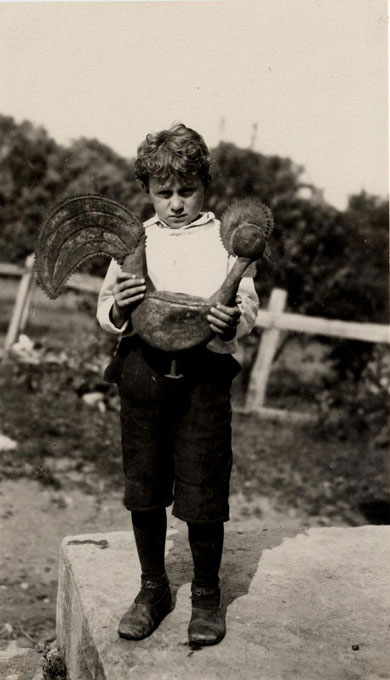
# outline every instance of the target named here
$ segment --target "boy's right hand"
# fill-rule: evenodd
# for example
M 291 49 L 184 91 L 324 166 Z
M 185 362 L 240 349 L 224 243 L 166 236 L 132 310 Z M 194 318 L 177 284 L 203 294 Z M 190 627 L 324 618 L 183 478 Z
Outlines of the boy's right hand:
M 111 317 L 114 324 L 119 327 L 128 319 L 133 309 L 144 297 L 146 290 L 145 280 L 142 278 L 137 278 L 135 275 L 123 272 L 119 272 L 113 288 L 114 302 L 111 312 Z

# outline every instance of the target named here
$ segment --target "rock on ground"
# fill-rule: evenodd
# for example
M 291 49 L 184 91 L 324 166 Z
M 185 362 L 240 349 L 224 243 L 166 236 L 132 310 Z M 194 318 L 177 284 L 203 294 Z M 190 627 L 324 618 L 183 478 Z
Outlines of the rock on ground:
M 17 442 L 5 435 L 0 433 L 0 451 L 8 451 L 13 450 L 17 448 Z
M 258 532 L 227 531 L 225 553 L 222 573 L 227 611 L 227 636 L 220 645 L 196 650 L 188 648 L 186 631 L 190 613 L 190 592 L 191 562 L 184 528 L 170 532 L 167 548 L 167 567 L 175 593 L 176 607 L 151 637 L 139 642 L 120 640 L 116 631 L 118 621 L 138 590 L 139 572 L 134 543 L 130 533 L 122 532 L 76 536 L 64 539 L 62 548 L 57 616 L 57 642 L 64 652 L 71 680 L 120 680 L 133 677 L 139 680 L 234 680 L 238 677 L 249 680 L 383 680 L 390 677 L 390 595 L 388 585 L 388 567 L 390 559 L 390 527 L 366 526 L 356 528 L 315 528 L 286 538 L 281 529 Z

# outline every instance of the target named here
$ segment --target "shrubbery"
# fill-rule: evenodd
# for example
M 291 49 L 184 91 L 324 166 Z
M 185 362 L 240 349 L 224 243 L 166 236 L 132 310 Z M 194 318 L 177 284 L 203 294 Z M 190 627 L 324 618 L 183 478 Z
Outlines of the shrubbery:
M 333 423 L 338 436 L 355 439 L 365 436 L 370 438 L 375 447 L 388 447 L 390 443 L 390 423 L 389 419 L 390 405 L 390 355 L 387 346 L 377 345 L 371 353 L 364 367 L 356 376 L 352 370 L 346 373 L 343 380 L 327 384 L 317 399 L 321 418 L 324 426 L 328 428 Z

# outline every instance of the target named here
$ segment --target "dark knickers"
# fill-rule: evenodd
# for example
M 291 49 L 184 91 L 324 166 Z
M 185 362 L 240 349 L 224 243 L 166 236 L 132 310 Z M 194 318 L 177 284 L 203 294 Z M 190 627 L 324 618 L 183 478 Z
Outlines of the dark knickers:
M 217 354 L 203 348 L 176 353 L 177 369 L 185 377 L 177 380 L 166 378 L 164 374 L 169 373 L 171 358 L 169 354 L 154 349 L 142 342 L 136 335 L 122 340 L 114 366 L 115 380 L 118 384 L 121 401 L 121 417 L 123 464 L 125 480 L 124 504 L 130 510 L 148 510 L 167 506 L 174 502 L 172 513 L 186 522 L 208 522 L 227 521 L 229 517 L 228 493 L 232 462 L 230 389 L 232 380 L 239 370 L 239 364 L 229 355 Z

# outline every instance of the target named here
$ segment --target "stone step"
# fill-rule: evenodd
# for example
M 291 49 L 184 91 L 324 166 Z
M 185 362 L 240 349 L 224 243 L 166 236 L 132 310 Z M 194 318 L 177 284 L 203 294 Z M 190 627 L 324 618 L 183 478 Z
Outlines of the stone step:
M 117 623 L 139 589 L 139 569 L 133 537 L 129 531 L 68 537 L 62 542 L 57 615 L 57 642 L 64 655 L 71 680 L 236 680 L 383 680 L 390 677 L 390 594 L 388 581 L 390 558 L 390 527 L 365 526 L 356 528 L 316 528 L 285 538 L 283 529 L 243 533 L 227 529 L 222 575 L 227 611 L 227 636 L 218 646 L 192 650 L 187 643 L 187 627 L 190 614 L 190 592 L 191 562 L 184 528 L 170 532 L 167 544 L 167 568 L 175 594 L 176 606 L 151 637 L 139 642 L 121 640 L 117 634 Z

